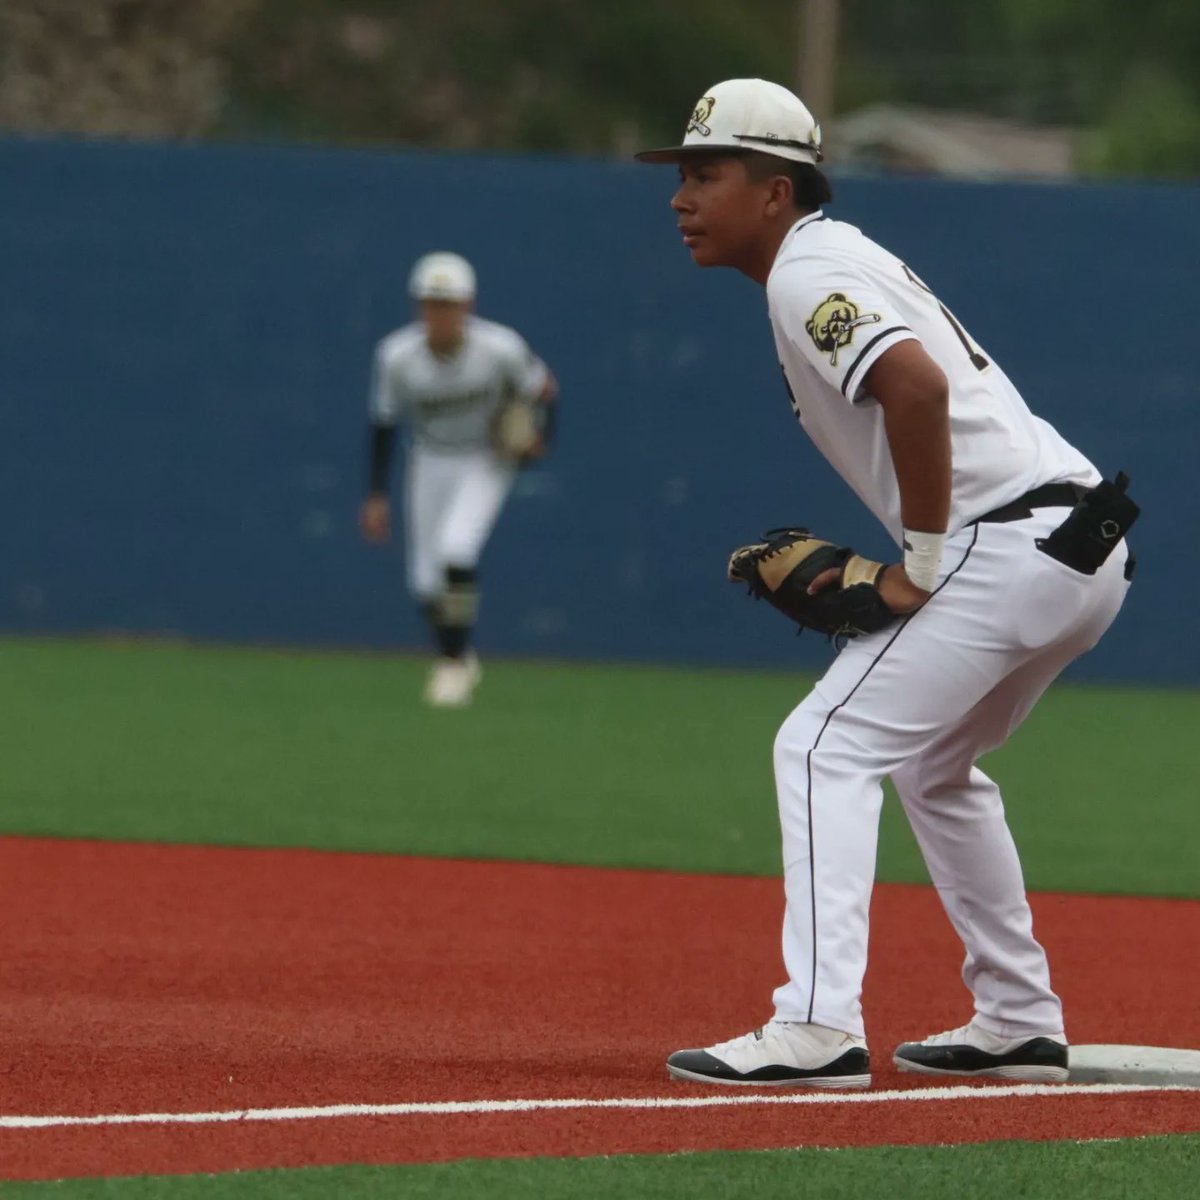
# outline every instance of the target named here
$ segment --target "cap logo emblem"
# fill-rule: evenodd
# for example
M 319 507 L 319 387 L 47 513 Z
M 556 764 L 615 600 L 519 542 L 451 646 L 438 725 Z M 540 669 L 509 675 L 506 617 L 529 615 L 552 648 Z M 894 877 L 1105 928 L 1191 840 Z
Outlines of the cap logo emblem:
M 704 96 L 697 104 L 692 114 L 685 131 L 685 136 L 695 131 L 705 138 L 711 136 L 711 129 L 707 123 L 715 106 L 715 99 L 710 96 Z

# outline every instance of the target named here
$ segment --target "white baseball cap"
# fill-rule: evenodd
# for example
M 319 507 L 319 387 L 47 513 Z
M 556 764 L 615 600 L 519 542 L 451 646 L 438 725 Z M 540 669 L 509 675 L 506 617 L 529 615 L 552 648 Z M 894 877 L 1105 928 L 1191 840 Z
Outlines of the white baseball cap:
M 475 272 L 467 260 L 456 254 L 448 252 L 434 252 L 421 257 L 413 267 L 409 281 L 409 293 L 414 299 L 465 302 L 474 299 L 476 288 Z
M 644 151 L 634 156 L 640 161 L 654 163 L 678 162 L 695 154 L 739 151 L 758 151 L 782 158 L 813 164 L 822 160 L 820 127 L 803 103 L 789 89 L 762 79 L 734 79 L 720 82 L 708 90 L 697 103 L 687 124 L 682 143 L 677 146 Z

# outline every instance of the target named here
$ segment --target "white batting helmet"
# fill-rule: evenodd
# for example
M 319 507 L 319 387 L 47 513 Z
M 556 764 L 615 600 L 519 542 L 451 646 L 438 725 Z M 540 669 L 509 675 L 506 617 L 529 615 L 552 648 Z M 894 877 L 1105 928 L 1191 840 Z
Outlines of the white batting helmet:
M 434 252 L 421 257 L 413 267 L 409 282 L 409 295 L 418 300 L 436 300 L 464 302 L 474 299 L 476 287 L 475 273 L 469 262 L 459 255 L 448 252 Z

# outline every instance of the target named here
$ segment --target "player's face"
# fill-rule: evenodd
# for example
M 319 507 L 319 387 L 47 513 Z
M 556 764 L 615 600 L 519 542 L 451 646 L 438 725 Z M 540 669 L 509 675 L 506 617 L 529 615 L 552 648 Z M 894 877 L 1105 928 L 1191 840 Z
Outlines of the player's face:
M 420 304 L 421 319 L 425 327 L 427 339 L 435 350 L 448 349 L 457 345 L 462 339 L 466 317 L 471 307 L 469 303 L 439 300 L 423 300 Z
M 680 186 L 671 201 L 685 245 L 697 265 L 742 267 L 755 257 L 755 248 L 762 233 L 765 186 L 750 179 L 742 162 L 737 158 L 697 157 L 679 164 Z

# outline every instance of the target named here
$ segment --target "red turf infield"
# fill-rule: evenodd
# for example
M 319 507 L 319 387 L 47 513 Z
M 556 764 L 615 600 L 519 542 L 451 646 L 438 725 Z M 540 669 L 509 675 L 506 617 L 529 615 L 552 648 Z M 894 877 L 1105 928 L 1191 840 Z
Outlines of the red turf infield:
M 79 1114 L 497 1098 L 676 1096 L 710 1093 L 666 1083 L 661 1063 L 667 1050 L 743 1031 L 764 1018 L 777 973 L 780 885 L 769 880 L 319 853 L 0 839 L 5 923 L 0 939 L 0 1115 Z M 337 1119 L 261 1124 L 0 1131 L 0 1176 L 10 1178 L 193 1171 L 341 1162 L 412 1162 L 476 1156 L 1103 1136 L 1200 1130 L 1200 1094 L 1157 1094 L 706 1110 L 604 1111 Z M 1200 902 L 1043 895 L 1034 900 L 1039 933 L 1050 949 L 1074 1040 L 1200 1045 L 1200 1017 L 1178 948 L 1200 942 Z M 957 977 L 959 950 L 930 889 L 888 886 L 877 889 L 866 1001 L 877 1088 L 911 1086 L 888 1065 L 893 1042 L 965 1020 L 966 998 Z

